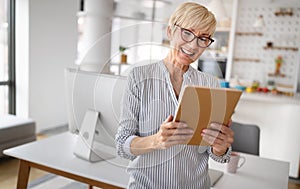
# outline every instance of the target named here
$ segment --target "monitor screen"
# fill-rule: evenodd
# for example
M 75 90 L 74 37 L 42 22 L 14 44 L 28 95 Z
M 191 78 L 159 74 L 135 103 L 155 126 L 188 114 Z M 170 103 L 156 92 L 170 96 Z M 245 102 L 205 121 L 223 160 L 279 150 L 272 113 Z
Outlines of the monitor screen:
M 115 143 L 114 139 L 117 131 L 121 106 L 121 102 L 125 87 L 126 87 L 127 83 L 126 77 L 122 76 L 117 76 L 113 75 L 103 74 L 81 71 L 74 69 L 65 69 L 67 102 L 67 106 L 69 129 L 70 133 L 78 133 L 87 110 L 94 110 L 99 112 L 99 120 L 101 124 L 96 126 L 102 128 L 96 128 L 95 134 L 95 140 L 110 146 L 115 147 Z M 107 134 L 104 136 L 102 131 L 105 130 Z
M 217 77 L 221 79 L 224 78 L 225 78 L 226 68 L 226 64 L 227 60 L 225 59 L 207 58 L 200 58 L 198 61 L 198 70 L 202 71 L 203 72 L 208 73 Z

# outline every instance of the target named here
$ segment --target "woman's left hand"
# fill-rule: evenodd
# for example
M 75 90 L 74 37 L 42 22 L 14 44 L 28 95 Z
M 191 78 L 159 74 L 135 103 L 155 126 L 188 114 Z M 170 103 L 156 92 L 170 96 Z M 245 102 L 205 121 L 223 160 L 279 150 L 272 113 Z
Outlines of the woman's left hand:
M 226 153 L 227 149 L 230 147 L 234 140 L 234 132 L 230 129 L 231 121 L 230 122 L 228 125 L 223 125 L 219 123 L 211 123 L 209 128 L 203 130 L 201 134 L 204 140 L 210 144 L 212 146 L 214 154 L 220 156 Z

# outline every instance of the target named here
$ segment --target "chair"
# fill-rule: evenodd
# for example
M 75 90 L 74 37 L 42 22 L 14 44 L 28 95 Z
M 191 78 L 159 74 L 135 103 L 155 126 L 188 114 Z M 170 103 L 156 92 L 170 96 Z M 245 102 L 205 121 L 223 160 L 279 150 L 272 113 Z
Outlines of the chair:
M 234 141 L 232 145 L 232 150 L 235 151 L 256 155 L 259 155 L 260 132 L 260 130 L 258 126 L 257 125 L 249 124 L 245 124 L 234 122 L 233 123 L 232 121 L 231 128 L 234 132 Z

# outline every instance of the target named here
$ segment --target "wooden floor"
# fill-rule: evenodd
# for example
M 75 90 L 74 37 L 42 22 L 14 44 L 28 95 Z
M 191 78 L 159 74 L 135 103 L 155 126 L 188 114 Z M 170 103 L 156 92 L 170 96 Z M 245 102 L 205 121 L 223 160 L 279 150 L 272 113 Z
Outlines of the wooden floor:
M 0 189 L 12 189 L 16 188 L 17 179 L 19 164 L 18 160 L 13 158 L 5 158 L 0 160 Z M 32 168 L 31 168 L 29 180 L 29 182 L 41 177 L 42 176 L 43 176 L 48 173 L 38 169 Z M 39 140 L 46 138 L 46 135 L 40 135 L 36 138 Z
M 19 163 L 17 159 L 10 158 L 10 159 L 1 160 L 0 163 L 0 188 L 3 189 L 12 189 L 16 188 L 17 178 L 18 171 L 18 167 Z M 30 172 L 29 182 L 38 178 L 48 173 L 38 169 L 32 168 Z
M 13 189 L 17 186 L 16 185 L 18 170 L 18 160 L 16 159 L 10 158 L 7 158 L 0 160 L 0 189 Z M 38 169 L 32 168 L 30 172 L 29 182 L 34 180 L 48 173 Z M 292 180 L 289 182 L 288 189 L 300 189 L 300 183 L 298 180 L 298 184 Z M 40 140 L 44 138 L 46 136 L 42 136 L 42 135 L 38 137 L 38 140 Z

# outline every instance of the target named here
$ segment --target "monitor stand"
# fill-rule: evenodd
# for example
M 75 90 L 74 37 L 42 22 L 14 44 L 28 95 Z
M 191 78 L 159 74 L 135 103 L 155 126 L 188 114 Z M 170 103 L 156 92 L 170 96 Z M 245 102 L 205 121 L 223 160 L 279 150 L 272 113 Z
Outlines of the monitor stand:
M 76 156 L 80 158 L 88 161 L 93 162 L 101 161 L 114 158 L 116 157 L 115 149 L 112 147 L 102 143 L 95 141 L 96 129 L 97 125 L 103 128 L 103 127 L 99 119 L 99 117 L 100 113 L 96 111 L 92 110 L 87 110 L 86 114 L 85 115 L 79 132 L 77 142 L 75 146 L 74 153 Z

